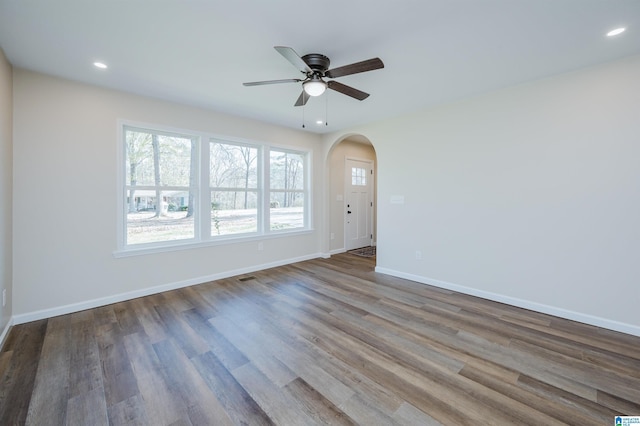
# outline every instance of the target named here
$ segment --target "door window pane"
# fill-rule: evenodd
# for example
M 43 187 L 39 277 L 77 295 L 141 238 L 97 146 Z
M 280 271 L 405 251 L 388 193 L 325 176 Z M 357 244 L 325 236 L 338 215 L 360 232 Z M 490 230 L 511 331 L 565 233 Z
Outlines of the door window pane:
M 366 169 L 362 168 L 357 168 L 353 167 L 352 170 L 352 185 L 355 186 L 365 186 L 367 185 L 366 178 Z

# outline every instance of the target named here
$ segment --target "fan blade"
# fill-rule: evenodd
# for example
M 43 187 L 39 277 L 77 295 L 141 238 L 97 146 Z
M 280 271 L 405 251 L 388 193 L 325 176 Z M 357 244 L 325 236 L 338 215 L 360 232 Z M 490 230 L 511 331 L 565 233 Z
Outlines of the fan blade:
M 383 62 L 378 58 L 373 58 L 368 60 L 367 60 L 336 68 L 327 71 L 324 75 L 330 78 L 335 78 L 358 73 L 365 72 L 377 69 L 384 68 Z
M 299 70 L 303 73 L 312 73 L 313 71 L 309 66 L 292 48 L 283 46 L 275 46 L 274 48 L 284 57 Z
M 369 94 L 361 91 L 352 87 L 345 85 L 336 81 L 329 81 L 327 84 L 329 89 L 331 89 L 361 101 L 369 97 Z
M 298 79 L 283 79 L 279 80 L 260 81 L 254 82 L 246 82 L 242 84 L 245 86 L 253 86 L 264 85 L 275 84 L 300 82 L 304 80 Z
M 303 90 L 299 97 L 294 105 L 295 106 L 304 106 L 307 102 L 310 97 L 307 93 Z

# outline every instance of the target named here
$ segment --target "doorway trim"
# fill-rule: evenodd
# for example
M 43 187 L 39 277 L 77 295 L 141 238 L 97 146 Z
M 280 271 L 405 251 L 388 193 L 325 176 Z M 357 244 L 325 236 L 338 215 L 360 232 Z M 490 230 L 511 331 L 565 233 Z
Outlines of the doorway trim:
M 378 175 L 378 161 L 376 148 L 370 137 L 362 133 L 354 132 L 329 135 L 323 136 L 324 185 L 321 232 L 321 257 L 328 258 L 333 255 L 346 252 L 344 244 L 344 234 L 340 235 L 339 239 L 334 242 L 341 241 L 340 248 L 333 244 L 333 230 L 337 220 L 341 221 L 340 228 L 343 228 L 344 223 L 344 207 L 341 207 L 339 216 L 334 215 L 334 201 L 342 201 L 340 193 L 336 194 L 332 191 L 332 177 L 336 168 L 334 167 L 341 167 L 340 174 L 344 173 L 344 156 L 339 157 L 335 156 L 336 150 L 339 145 L 346 141 L 359 143 L 363 143 L 370 146 L 373 150 L 373 158 L 366 158 L 374 160 L 374 174 Z M 377 244 L 377 212 L 378 208 L 377 201 L 378 182 L 376 179 L 373 191 L 374 208 L 373 211 L 374 218 L 373 223 L 374 244 Z M 345 156 L 354 157 L 359 157 L 359 155 L 355 154 Z M 339 166 L 335 161 L 340 161 Z M 340 184 L 343 189 L 343 181 Z M 340 231 L 344 232 L 344 228 Z M 338 237 L 337 233 L 334 237 Z

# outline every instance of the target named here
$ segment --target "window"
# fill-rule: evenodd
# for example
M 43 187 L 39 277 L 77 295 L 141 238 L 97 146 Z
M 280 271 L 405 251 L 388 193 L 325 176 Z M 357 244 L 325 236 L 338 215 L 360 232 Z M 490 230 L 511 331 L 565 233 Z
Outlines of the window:
M 245 233 L 256 233 L 258 229 L 258 206 L 260 198 L 258 167 L 259 151 L 257 147 L 230 144 L 216 141 L 210 143 L 210 162 L 211 236 Z
M 270 230 L 298 228 L 305 227 L 305 210 L 307 195 L 306 186 L 305 162 L 306 154 L 288 151 L 271 150 L 269 159 L 270 181 Z
M 126 127 L 124 132 L 126 148 L 125 163 L 127 180 L 125 185 L 126 195 L 126 244 L 131 245 L 176 240 L 194 239 L 195 235 L 193 215 L 197 181 L 195 162 L 197 149 L 196 140 L 188 136 L 156 132 Z
M 278 233 L 310 229 L 309 207 L 310 193 L 308 152 L 277 148 L 262 144 L 225 140 L 196 132 L 176 132 L 150 129 L 139 126 L 122 125 L 123 152 L 121 168 L 122 194 L 121 236 L 119 246 L 122 251 L 152 249 L 263 236 Z
M 366 169 L 362 168 L 360 168 L 352 167 L 352 185 L 355 186 L 365 186 L 367 185 L 366 178 Z

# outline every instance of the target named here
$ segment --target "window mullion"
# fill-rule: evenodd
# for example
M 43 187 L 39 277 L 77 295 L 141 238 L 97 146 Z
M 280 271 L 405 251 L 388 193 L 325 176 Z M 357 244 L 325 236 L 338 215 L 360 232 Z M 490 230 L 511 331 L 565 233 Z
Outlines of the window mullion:
M 200 138 L 200 192 L 199 190 L 200 198 L 199 210 L 200 236 L 201 240 L 211 240 L 211 207 L 212 203 L 211 199 L 210 178 L 210 139 L 204 136 Z
M 271 193 L 270 170 L 270 148 L 264 146 L 263 151 L 262 166 L 264 171 L 262 175 L 263 177 L 263 196 L 262 205 L 263 219 L 262 221 L 263 233 L 267 234 L 271 232 L 270 225 L 270 205 Z

